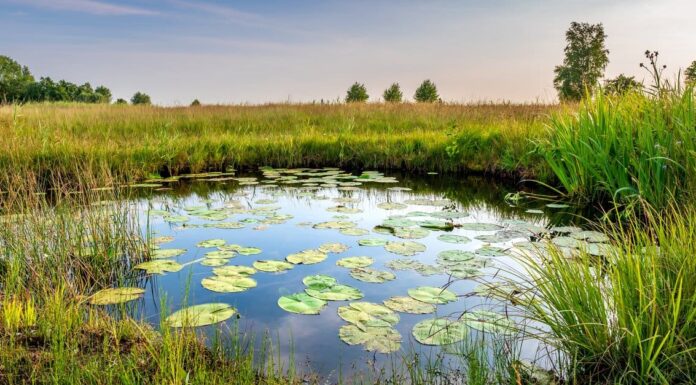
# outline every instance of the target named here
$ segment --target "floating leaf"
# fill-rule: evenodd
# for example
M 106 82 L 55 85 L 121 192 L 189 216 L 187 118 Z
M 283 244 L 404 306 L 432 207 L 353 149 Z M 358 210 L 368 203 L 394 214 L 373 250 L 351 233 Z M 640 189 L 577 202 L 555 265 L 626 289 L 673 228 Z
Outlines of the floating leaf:
M 404 228 L 398 227 L 393 229 L 393 233 L 396 237 L 404 239 L 419 239 L 427 237 L 429 235 L 429 231 L 425 229 L 421 228 Z
M 279 298 L 278 305 L 282 309 L 292 313 L 303 314 L 319 314 L 322 309 L 327 305 L 326 301 L 310 296 L 305 293 L 295 293 L 297 294 L 286 295 Z
M 478 231 L 495 231 L 503 229 L 503 227 L 499 225 L 490 223 L 465 223 L 458 226 L 461 228 L 465 230 Z
M 369 266 L 374 263 L 374 259 L 370 257 L 364 256 L 356 256 L 352 257 L 348 257 L 340 259 L 336 261 L 336 265 L 343 267 L 350 268 L 354 268 L 365 267 Z
M 373 247 L 382 246 L 386 245 L 389 241 L 387 239 L 381 238 L 363 238 L 365 239 L 359 239 L 358 244 L 362 246 L 368 246 Z
M 505 249 L 500 248 L 491 246 L 483 246 L 475 251 L 476 254 L 480 256 L 489 257 L 497 257 L 506 256 Z
M 205 254 L 205 258 L 212 259 L 228 259 L 233 258 L 236 254 L 235 252 L 231 251 L 219 250 L 215 250 L 217 251 L 212 251 Z
M 182 223 L 187 222 L 190 220 L 188 216 L 182 215 L 170 215 L 164 217 L 164 221 L 172 223 Z
M 161 237 L 157 237 L 150 239 L 150 243 L 158 245 L 161 244 L 170 242 L 174 240 L 174 237 L 170 236 L 159 236 Z
M 567 236 L 559 236 L 561 237 L 556 237 L 551 240 L 553 244 L 560 247 L 575 248 L 579 248 L 585 245 L 586 243 L 580 240 Z
M 410 227 L 418 225 L 416 222 L 405 217 L 391 217 L 381 222 L 383 223 L 378 226 L 393 229 Z
M 386 263 L 385 266 L 393 270 L 406 270 L 415 269 L 422 266 L 421 262 L 410 259 L 396 259 Z
M 317 289 L 310 287 L 306 288 L 305 292 L 309 295 L 316 298 L 328 301 L 335 301 L 356 300 L 364 297 L 364 294 L 358 289 L 350 286 L 339 284 L 338 284 L 322 289 Z
M 573 226 L 555 226 L 557 227 L 553 227 L 550 229 L 552 232 L 561 233 L 570 233 L 579 232 L 583 230 L 579 227 Z
M 285 261 L 277 260 L 258 260 L 253 263 L 253 267 L 260 271 L 269 272 L 281 272 L 286 271 L 292 269 L 294 265 Z
M 252 275 L 256 273 L 256 269 L 246 266 L 238 266 L 227 266 L 213 269 L 213 273 L 220 276 L 232 276 L 230 277 L 239 276 L 247 276 Z
M 412 205 L 431 206 L 441 206 L 439 207 L 446 206 L 452 204 L 452 202 L 448 200 L 444 199 L 437 200 L 431 199 L 409 199 L 404 202 L 404 203 Z
M 395 311 L 414 314 L 427 314 L 435 312 L 436 306 L 432 304 L 427 303 L 405 296 L 396 296 L 388 299 L 384 301 L 384 305 L 390 309 Z
M 303 284 L 309 288 L 317 290 L 320 290 L 336 285 L 337 283 L 336 279 L 330 276 L 321 274 L 309 276 L 303 278 Z
M 608 236 L 600 232 L 594 231 L 582 231 L 570 233 L 570 237 L 592 243 L 602 243 L 607 242 L 610 240 Z
M 458 321 L 454 321 L 443 318 L 437 318 L 420 321 L 413 328 L 412 333 L 416 340 L 422 344 L 429 345 L 447 345 L 462 341 L 467 337 L 469 330 L 465 323 Z
M 408 206 L 404 204 L 398 203 L 384 202 L 378 204 L 377 207 L 381 209 L 388 210 L 398 210 L 407 208 Z
M 182 265 L 174 261 L 161 259 L 159 260 L 154 260 L 141 263 L 133 267 L 136 269 L 145 270 L 149 274 L 163 274 L 166 272 L 176 272 L 180 271 L 183 267 Z
M 220 229 L 240 229 L 245 227 L 244 223 L 238 222 L 222 222 L 218 223 L 210 224 L 210 227 L 212 227 Z
M 133 287 L 122 287 L 118 288 L 110 288 L 101 290 L 97 292 L 89 298 L 89 303 L 93 305 L 107 305 L 125 303 L 139 298 L 144 294 L 145 290 L 141 288 Z
M 166 318 L 166 322 L 172 327 L 195 327 L 209 325 L 221 322 L 226 320 L 237 314 L 237 310 L 233 307 L 227 304 L 221 303 L 211 303 L 192 306 L 185 308 L 173 313 Z
M 459 244 L 463 244 L 471 242 L 471 239 L 465 236 L 450 234 L 442 234 L 437 237 L 438 240 L 449 243 Z
M 438 220 L 425 220 L 427 221 L 422 221 L 418 223 L 420 227 L 431 229 L 448 231 L 454 229 L 454 223 Z
M 377 270 L 367 267 L 363 268 L 355 268 L 350 271 L 350 275 L 354 278 L 361 281 L 371 283 L 384 283 L 384 282 L 393 280 L 397 277 L 393 273 L 385 271 L 381 271 Z
M 373 351 L 386 354 L 399 350 L 402 337 L 395 329 L 378 327 L 376 328 L 369 328 L 362 330 L 354 325 L 343 325 L 339 330 L 339 338 L 348 345 L 357 345 L 362 344 L 367 351 Z
M 228 259 L 224 259 L 214 258 L 215 259 L 209 258 L 205 258 L 202 262 L 201 260 L 201 265 L 205 266 L 216 267 L 222 266 L 228 263 Z
M 461 318 L 461 322 L 465 323 L 470 328 L 486 332 L 502 334 L 513 334 L 516 330 L 514 322 L 502 314 L 483 310 L 476 310 L 474 311 L 464 313 Z
M 540 214 L 538 215 L 544 214 L 544 211 L 540 209 L 528 209 L 524 212 L 531 214 Z
M 356 225 L 354 222 L 344 221 L 330 221 L 328 222 L 324 222 L 315 224 L 312 228 L 319 229 L 338 229 L 338 230 L 356 227 Z
M 344 252 L 350 248 L 346 245 L 341 243 L 326 243 L 319 246 L 318 250 L 324 253 L 340 253 Z
M 323 261 L 327 258 L 327 254 L 315 249 L 309 249 L 298 253 L 291 254 L 286 257 L 286 260 L 294 264 L 314 264 L 319 263 Z
M 458 250 L 446 250 L 439 253 L 437 257 L 439 263 L 445 265 L 453 265 L 461 263 L 470 261 L 476 259 L 476 255 L 470 251 Z
M 406 256 L 412 256 L 418 253 L 426 250 L 426 246 L 420 243 L 411 241 L 405 241 L 403 242 L 389 242 L 384 246 L 387 251 L 392 253 L 401 255 Z
M 331 207 L 326 210 L 326 211 L 331 212 L 335 212 L 351 214 L 360 213 L 363 211 L 361 209 L 357 208 L 348 207 L 339 205 L 340 206 Z
M 344 235 L 353 236 L 362 236 L 370 233 L 369 232 L 369 231 L 364 229 L 356 228 L 348 228 L 346 229 L 341 229 L 339 232 Z
M 424 276 L 428 276 L 432 275 L 443 274 L 444 272 L 445 271 L 441 268 L 442 267 L 423 264 L 421 264 L 421 265 L 415 268 L 415 271 Z
M 456 294 L 447 289 L 436 287 L 426 286 L 422 286 L 417 288 L 408 290 L 409 296 L 413 298 L 422 302 L 434 304 L 447 304 L 445 303 L 453 302 L 457 300 Z
M 153 251 L 152 250 L 151 256 L 152 258 L 157 259 L 163 259 L 176 257 L 186 252 L 186 249 L 158 249 Z
M 257 282 L 253 279 L 245 276 L 215 276 L 211 277 L 205 278 L 201 281 L 202 286 L 209 290 L 222 293 L 231 293 L 244 291 L 257 286 Z
M 370 327 L 391 327 L 399 322 L 400 317 L 394 311 L 383 305 L 369 302 L 354 302 L 346 306 L 342 306 L 338 308 L 338 315 L 346 321 L 355 325 L 363 330 Z

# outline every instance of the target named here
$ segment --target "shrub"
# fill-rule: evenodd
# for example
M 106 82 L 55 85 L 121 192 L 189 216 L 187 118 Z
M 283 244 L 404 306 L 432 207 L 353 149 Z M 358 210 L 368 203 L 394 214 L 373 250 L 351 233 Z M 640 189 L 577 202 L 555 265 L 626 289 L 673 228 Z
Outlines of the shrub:
M 440 100 L 436 86 L 430 79 L 423 81 L 416 91 L 414 95 L 414 99 L 418 102 L 423 103 L 434 103 Z
M 369 97 L 367 93 L 366 87 L 360 83 L 356 82 L 348 89 L 345 101 L 348 103 L 353 103 L 358 102 L 362 103 L 367 101 Z
M 400 88 L 399 83 L 393 83 L 390 87 L 385 90 L 383 94 L 384 101 L 390 103 L 398 103 L 402 102 L 403 94 Z
M 151 101 L 150 96 L 144 93 L 140 92 L 136 92 L 131 99 L 131 103 L 134 105 L 150 105 Z

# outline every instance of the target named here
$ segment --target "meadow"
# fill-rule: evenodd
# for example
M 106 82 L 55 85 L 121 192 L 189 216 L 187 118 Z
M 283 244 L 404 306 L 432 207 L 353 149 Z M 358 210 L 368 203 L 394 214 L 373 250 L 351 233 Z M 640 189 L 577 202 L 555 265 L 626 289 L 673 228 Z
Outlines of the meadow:
M 161 328 L 160 333 L 138 320 L 109 315 L 88 306 L 84 300 L 98 289 L 130 280 L 129 266 L 149 258 L 148 244 L 140 235 L 137 220 L 126 203 L 129 190 L 99 188 L 190 173 L 263 167 L 339 167 L 351 170 L 376 169 L 415 173 L 480 174 L 494 178 L 531 179 L 547 187 L 559 199 L 613 213 L 596 226 L 613 239 L 614 250 L 602 258 L 585 254 L 571 260 L 554 250 L 540 260 L 529 258 L 526 292 L 534 293 L 534 300 L 515 303 L 522 315 L 548 326 L 537 331 L 538 337 L 557 349 L 563 359 L 553 381 L 583 384 L 692 383 L 696 377 L 696 295 L 694 254 L 696 214 L 691 203 L 696 179 L 696 112 L 693 89 L 672 89 L 655 95 L 633 92 L 620 96 L 596 95 L 577 105 L 525 105 L 503 104 L 452 105 L 375 104 L 164 107 L 63 104 L 34 104 L 0 107 L 0 184 L 4 225 L 0 233 L 0 384 L 29 383 L 298 383 L 317 380 L 296 377 L 293 368 L 278 363 L 271 348 L 254 354 L 244 336 L 233 330 L 224 332 L 205 346 L 193 330 Z M 493 360 L 473 345 L 460 354 L 470 383 L 524 384 L 528 375 L 508 352 L 495 353 Z M 436 363 L 412 366 L 413 357 L 402 358 L 400 376 L 369 378 L 373 383 L 447 383 L 451 375 Z M 81 241 L 87 238 L 92 244 L 91 252 L 85 254 Z M 541 199 L 521 194 L 519 200 Z

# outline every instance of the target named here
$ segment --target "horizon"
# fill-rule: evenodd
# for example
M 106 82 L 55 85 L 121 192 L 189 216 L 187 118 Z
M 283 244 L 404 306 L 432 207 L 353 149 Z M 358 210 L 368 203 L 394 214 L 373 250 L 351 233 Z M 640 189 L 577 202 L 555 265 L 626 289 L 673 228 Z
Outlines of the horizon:
M 401 84 L 406 100 L 412 100 L 415 89 L 425 78 L 435 81 L 443 101 L 457 103 L 503 102 L 520 103 L 551 103 L 557 101 L 553 83 L 553 68 L 564 60 L 565 32 L 573 20 L 604 24 L 610 61 L 604 76 L 609 79 L 622 73 L 642 81 L 647 75 L 639 66 L 646 49 L 657 50 L 670 78 L 696 58 L 696 24 L 690 20 L 696 12 L 696 3 L 685 0 L 671 0 L 655 4 L 649 1 L 584 2 L 580 1 L 536 1 L 522 5 L 512 1 L 469 1 L 453 4 L 438 2 L 400 4 L 394 1 L 323 2 L 301 1 L 290 5 L 279 2 L 229 3 L 218 1 L 163 0 L 143 1 L 51 0 L 0 0 L 0 20 L 6 27 L 6 38 L 0 42 L 0 52 L 29 67 L 35 76 L 110 87 L 115 98 L 129 99 L 137 90 L 149 94 L 155 104 L 168 106 L 187 105 L 196 98 L 205 104 L 235 105 L 252 104 L 305 103 L 342 100 L 348 87 L 355 82 L 366 84 L 371 102 L 379 101 L 383 90 L 395 81 Z M 627 20 L 625 9 L 630 4 L 632 17 Z

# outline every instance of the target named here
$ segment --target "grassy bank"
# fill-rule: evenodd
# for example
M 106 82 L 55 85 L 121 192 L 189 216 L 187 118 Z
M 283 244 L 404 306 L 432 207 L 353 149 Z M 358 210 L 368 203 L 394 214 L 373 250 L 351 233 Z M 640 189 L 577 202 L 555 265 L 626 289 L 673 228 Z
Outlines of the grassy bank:
M 167 175 L 231 167 L 288 166 L 398 169 L 409 171 L 470 172 L 522 176 L 543 176 L 547 170 L 538 157 L 530 154 L 532 141 L 541 134 L 550 114 L 559 110 L 557 106 L 533 105 L 418 105 L 410 104 L 221 106 L 173 108 L 126 106 L 37 104 L 0 108 L 0 172 L 30 171 L 46 178 L 57 175 L 74 179 L 78 169 L 92 168 L 95 173 L 107 171 L 133 180 L 154 174 Z

